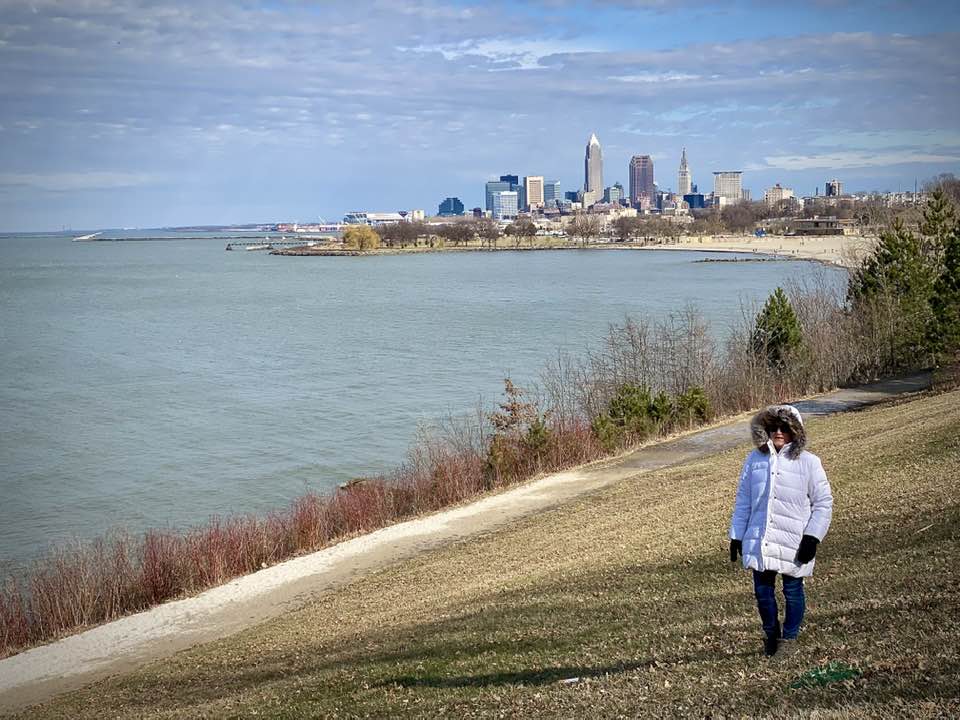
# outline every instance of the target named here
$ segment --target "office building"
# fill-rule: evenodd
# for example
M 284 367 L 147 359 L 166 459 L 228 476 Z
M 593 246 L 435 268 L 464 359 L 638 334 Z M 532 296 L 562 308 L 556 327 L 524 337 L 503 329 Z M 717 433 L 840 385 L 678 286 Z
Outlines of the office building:
M 641 198 L 645 197 L 651 202 L 654 198 L 654 170 L 652 158 L 648 155 L 636 155 L 631 158 L 629 165 L 629 177 L 630 199 L 632 204 L 638 207 L 642 205 Z
M 439 204 L 438 216 L 458 216 L 464 214 L 464 205 L 457 197 L 449 197 Z
M 580 202 L 582 197 L 582 191 L 566 191 L 564 194 L 564 200 L 571 202 Z
M 713 193 L 715 203 L 719 205 L 726 204 L 738 203 L 743 199 L 742 178 L 742 171 L 714 171 L 714 189 Z
M 843 187 L 842 182 L 836 179 L 834 179 L 825 183 L 825 195 L 828 197 L 840 197 L 843 193 Z
M 605 203 L 619 204 L 625 197 L 624 187 L 618 182 L 612 186 L 605 188 L 603 198 Z
M 691 194 L 692 190 L 691 180 L 685 148 L 683 148 L 678 175 L 678 186 L 677 193 L 682 196 L 689 194 Z
M 549 180 L 544 182 L 544 189 L 543 193 L 544 199 L 544 204 L 547 205 L 563 199 L 559 181 L 555 180 Z
M 493 202 L 492 215 L 496 220 L 515 219 L 518 213 L 518 195 L 516 191 L 498 191 L 493 193 Z
M 493 208 L 493 193 L 503 191 L 510 191 L 512 188 L 510 182 L 501 180 L 499 181 L 488 181 L 485 186 L 485 194 L 486 200 L 485 209 L 492 212 Z
M 515 175 L 506 175 L 501 175 L 499 178 L 500 181 L 509 183 L 512 187 L 510 188 L 513 189 L 519 184 L 519 176 Z
M 525 198 L 525 202 L 524 207 L 530 210 L 538 209 L 544 207 L 544 180 L 543 176 L 527 176 L 524 178 Z
M 703 194 L 697 193 L 690 193 L 683 196 L 683 201 L 686 202 L 690 209 L 701 209 L 705 208 L 705 199 Z
M 600 144 L 595 134 L 592 133 L 585 150 L 584 171 L 584 184 L 583 203 L 586 208 L 594 204 L 601 199 L 603 191 L 603 173 L 602 152 Z
M 775 208 L 779 206 L 783 201 L 788 200 L 794 197 L 794 193 L 792 189 L 783 187 L 778 183 L 764 192 L 764 202 L 770 207 Z

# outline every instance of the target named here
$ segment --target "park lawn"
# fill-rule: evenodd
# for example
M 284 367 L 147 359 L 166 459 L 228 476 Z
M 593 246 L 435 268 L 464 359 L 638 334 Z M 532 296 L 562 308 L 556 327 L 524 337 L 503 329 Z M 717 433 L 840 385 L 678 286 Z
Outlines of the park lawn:
M 788 660 L 769 661 L 761 656 L 761 634 L 748 572 L 732 569 L 727 558 L 727 525 L 739 470 L 749 444 L 706 460 L 645 474 L 489 534 L 422 555 L 317 598 L 303 608 L 228 639 L 187 651 L 26 712 L 23 717 L 77 718 L 316 717 L 807 717 L 816 709 L 820 718 L 960 717 L 960 390 L 810 422 L 811 449 L 822 457 L 835 493 L 834 525 L 820 549 L 814 577 L 807 581 L 808 612 L 797 655 Z M 813 687 L 790 688 L 804 673 L 832 662 L 854 669 L 858 677 Z

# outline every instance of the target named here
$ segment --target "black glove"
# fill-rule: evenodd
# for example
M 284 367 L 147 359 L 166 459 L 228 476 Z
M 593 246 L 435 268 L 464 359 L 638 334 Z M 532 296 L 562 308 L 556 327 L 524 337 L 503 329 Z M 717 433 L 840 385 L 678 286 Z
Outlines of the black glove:
M 742 555 L 742 540 L 730 540 L 730 562 L 736 562 L 738 556 Z
M 809 535 L 803 535 L 798 550 L 795 561 L 799 564 L 804 564 L 809 562 L 814 559 L 819 541 L 817 538 Z

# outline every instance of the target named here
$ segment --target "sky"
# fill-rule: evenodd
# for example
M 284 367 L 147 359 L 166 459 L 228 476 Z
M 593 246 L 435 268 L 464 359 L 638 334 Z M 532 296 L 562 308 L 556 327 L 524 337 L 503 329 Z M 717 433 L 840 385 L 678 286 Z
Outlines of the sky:
M 0 0 L 0 232 L 262 222 L 338 220 L 348 211 L 436 210 L 443 198 L 456 195 L 469 207 L 484 204 L 483 182 L 503 174 L 542 175 L 569 191 L 583 186 L 583 151 L 592 132 L 604 147 L 604 184 L 626 183 L 630 156 L 650 154 L 661 189 L 676 189 L 680 152 L 685 146 L 694 182 L 709 192 L 714 170 L 740 170 L 755 198 L 776 181 L 805 196 L 836 176 L 848 191 L 906 190 L 944 171 L 960 174 L 960 3 L 953 0 L 816 0 L 788 3 L 746 0 L 543 0 L 528 2 L 413 0 Z

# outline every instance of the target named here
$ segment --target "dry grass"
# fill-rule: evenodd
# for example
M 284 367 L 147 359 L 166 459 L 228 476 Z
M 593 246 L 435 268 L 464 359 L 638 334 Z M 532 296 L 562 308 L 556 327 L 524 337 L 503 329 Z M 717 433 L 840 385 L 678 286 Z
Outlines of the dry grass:
M 821 548 L 816 575 L 808 584 L 808 614 L 798 654 L 790 661 L 770 663 L 760 656 L 760 630 L 748 574 L 729 568 L 725 535 L 735 480 L 746 446 L 713 459 L 640 476 L 497 533 L 445 548 L 359 581 L 320 598 L 303 609 L 224 641 L 184 652 L 121 679 L 105 682 L 24 715 L 31 717 L 279 717 L 734 717 L 753 716 L 834 718 L 955 717 L 960 713 L 960 551 L 960 441 L 960 391 L 809 423 L 814 449 L 823 458 L 836 495 L 834 525 Z M 792 690 L 788 685 L 804 671 L 830 661 L 841 661 L 862 671 L 861 678 L 816 689 Z

